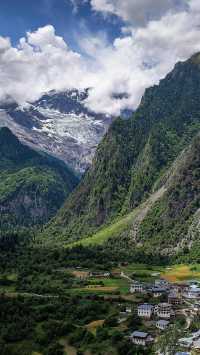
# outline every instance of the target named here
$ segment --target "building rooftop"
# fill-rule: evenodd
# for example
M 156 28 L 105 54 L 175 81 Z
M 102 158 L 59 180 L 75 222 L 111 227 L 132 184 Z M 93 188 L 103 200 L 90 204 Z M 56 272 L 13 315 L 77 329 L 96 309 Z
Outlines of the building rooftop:
M 158 306 L 161 307 L 167 307 L 171 308 L 171 304 L 167 303 L 159 303 Z
M 169 294 L 168 297 L 171 298 L 180 298 L 180 296 L 176 291 L 172 290 Z
M 131 335 L 131 337 L 135 337 L 144 339 L 147 338 L 148 334 L 149 333 L 138 331 L 134 331 Z
M 154 306 L 150 304 L 141 304 L 143 305 L 139 305 L 138 308 L 139 309 L 147 310 L 151 310 Z
M 159 292 L 159 293 L 162 292 L 166 292 L 166 289 L 157 287 L 155 287 L 150 290 L 154 293 Z

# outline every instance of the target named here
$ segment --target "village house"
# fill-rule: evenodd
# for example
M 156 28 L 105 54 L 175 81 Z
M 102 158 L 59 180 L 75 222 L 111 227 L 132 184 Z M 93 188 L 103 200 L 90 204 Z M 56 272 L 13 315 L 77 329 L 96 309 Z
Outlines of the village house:
M 138 316 L 141 317 L 149 319 L 151 318 L 153 314 L 154 306 L 149 304 L 141 304 L 143 305 L 139 305 L 137 311 L 138 309 Z
M 111 276 L 116 278 L 123 277 L 124 277 L 124 273 L 120 271 L 114 270 L 116 271 L 112 271 L 111 274 Z
M 148 333 L 139 331 L 135 331 L 131 334 L 130 338 L 133 344 L 141 346 L 145 346 L 149 344 L 149 343 L 153 341 L 153 339 Z
M 178 293 L 183 295 L 183 294 L 188 288 L 188 284 L 186 283 L 182 283 L 184 284 L 179 284 L 173 285 L 173 288 L 172 289 Z
M 155 307 L 154 312 L 157 316 L 161 318 L 168 319 L 171 317 L 171 304 L 167 303 L 161 303 L 156 306 Z
M 179 345 L 188 349 L 192 348 L 195 349 L 200 349 L 200 329 L 199 331 L 192 333 L 192 335 L 190 337 L 184 338 L 179 339 L 178 344 L 179 342 Z
M 188 287 L 183 294 L 184 297 L 188 299 L 196 299 L 200 298 L 200 288 L 198 287 L 196 286 L 198 285 L 192 285 Z
M 175 306 L 180 305 L 182 303 L 182 299 L 180 294 L 173 290 L 173 291 L 170 292 L 168 296 L 168 303 Z
M 178 342 L 181 347 L 185 348 L 190 349 L 193 343 L 193 342 L 192 338 L 180 338 Z
M 132 282 L 130 289 L 130 293 L 145 293 L 146 291 L 144 285 L 138 282 L 134 282 L 133 284 Z
M 145 287 L 142 283 L 136 281 L 132 283 L 130 289 L 130 293 L 144 293 L 146 292 Z
M 155 287 L 161 288 L 168 289 L 170 285 L 169 282 L 164 279 L 160 278 L 162 279 L 159 279 L 155 280 L 154 285 L 155 283 Z
M 184 284 L 171 284 L 171 292 L 178 293 L 176 294 L 181 294 L 184 290 L 184 289 L 188 287 L 188 285 Z
M 189 352 L 178 352 L 174 355 L 191 355 L 191 353 Z
M 155 287 L 151 289 L 151 292 L 154 298 L 156 298 L 160 297 L 165 294 L 166 294 L 166 289 L 162 288 Z
M 168 326 L 170 322 L 166 320 L 160 320 L 156 322 L 156 327 L 161 330 L 165 330 Z

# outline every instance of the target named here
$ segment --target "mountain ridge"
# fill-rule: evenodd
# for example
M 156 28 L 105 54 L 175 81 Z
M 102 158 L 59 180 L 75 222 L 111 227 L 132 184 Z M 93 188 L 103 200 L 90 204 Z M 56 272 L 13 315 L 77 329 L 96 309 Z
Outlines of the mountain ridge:
M 190 145 L 192 140 L 200 130 L 200 79 L 199 54 L 196 54 L 186 61 L 177 64 L 172 72 L 167 75 L 165 79 L 161 80 L 160 84 L 146 90 L 139 107 L 131 119 L 125 121 L 118 119 L 113 123 L 98 148 L 92 166 L 86 174 L 84 178 L 54 219 L 47 227 L 47 232 L 56 240 L 62 240 L 70 243 L 76 240 L 91 236 L 98 230 L 111 223 L 119 216 L 125 215 L 145 201 L 160 184 L 178 156 Z
M 9 127 L 18 137 L 21 141 L 35 149 L 40 149 L 64 161 L 69 166 L 79 174 L 83 174 L 91 164 L 96 148 L 98 144 L 106 132 L 111 123 L 115 118 L 90 111 L 86 106 L 86 102 L 88 95 L 88 89 L 81 91 L 74 89 L 61 92 L 53 91 L 43 94 L 40 99 L 23 107 L 19 107 L 16 103 L 8 100 L 4 103 L 0 103 L 0 124 Z

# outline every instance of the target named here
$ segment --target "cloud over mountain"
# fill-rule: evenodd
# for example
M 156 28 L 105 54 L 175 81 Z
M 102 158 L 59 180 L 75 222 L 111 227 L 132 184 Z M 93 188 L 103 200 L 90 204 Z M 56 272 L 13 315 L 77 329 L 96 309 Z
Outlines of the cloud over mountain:
M 37 99 L 44 92 L 52 89 L 61 90 L 75 87 L 82 89 L 86 87 L 92 87 L 87 103 L 90 108 L 95 111 L 112 114 L 119 114 L 121 109 L 137 107 L 145 88 L 156 83 L 169 72 L 178 60 L 184 60 L 192 54 L 200 50 L 200 5 L 199 0 L 183 1 L 167 0 L 163 1 L 143 0 L 139 1 L 122 0 L 90 0 L 93 10 L 105 13 L 111 13 L 121 17 L 124 21 L 121 37 L 115 39 L 113 43 L 109 43 L 104 35 L 98 36 L 88 35 L 88 33 L 79 34 L 79 45 L 81 49 L 81 54 L 70 49 L 62 37 L 56 35 L 54 27 L 50 25 L 40 28 L 34 32 L 27 32 L 26 36 L 20 39 L 18 46 L 13 47 L 9 39 L 0 37 L 0 99 L 12 98 L 21 104 Z

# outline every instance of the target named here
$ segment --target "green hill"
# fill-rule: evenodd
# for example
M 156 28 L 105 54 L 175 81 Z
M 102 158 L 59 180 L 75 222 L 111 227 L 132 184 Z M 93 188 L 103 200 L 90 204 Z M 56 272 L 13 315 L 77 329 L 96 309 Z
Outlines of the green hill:
M 0 222 L 0 229 L 3 234 L 15 228 L 34 226 L 46 223 L 58 210 L 70 192 L 74 189 L 78 182 L 78 180 L 71 170 L 69 170 L 67 166 L 57 159 L 35 151 L 21 143 L 12 133 L 8 128 L 4 127 L 0 129 L 0 211 L 1 215 Z

